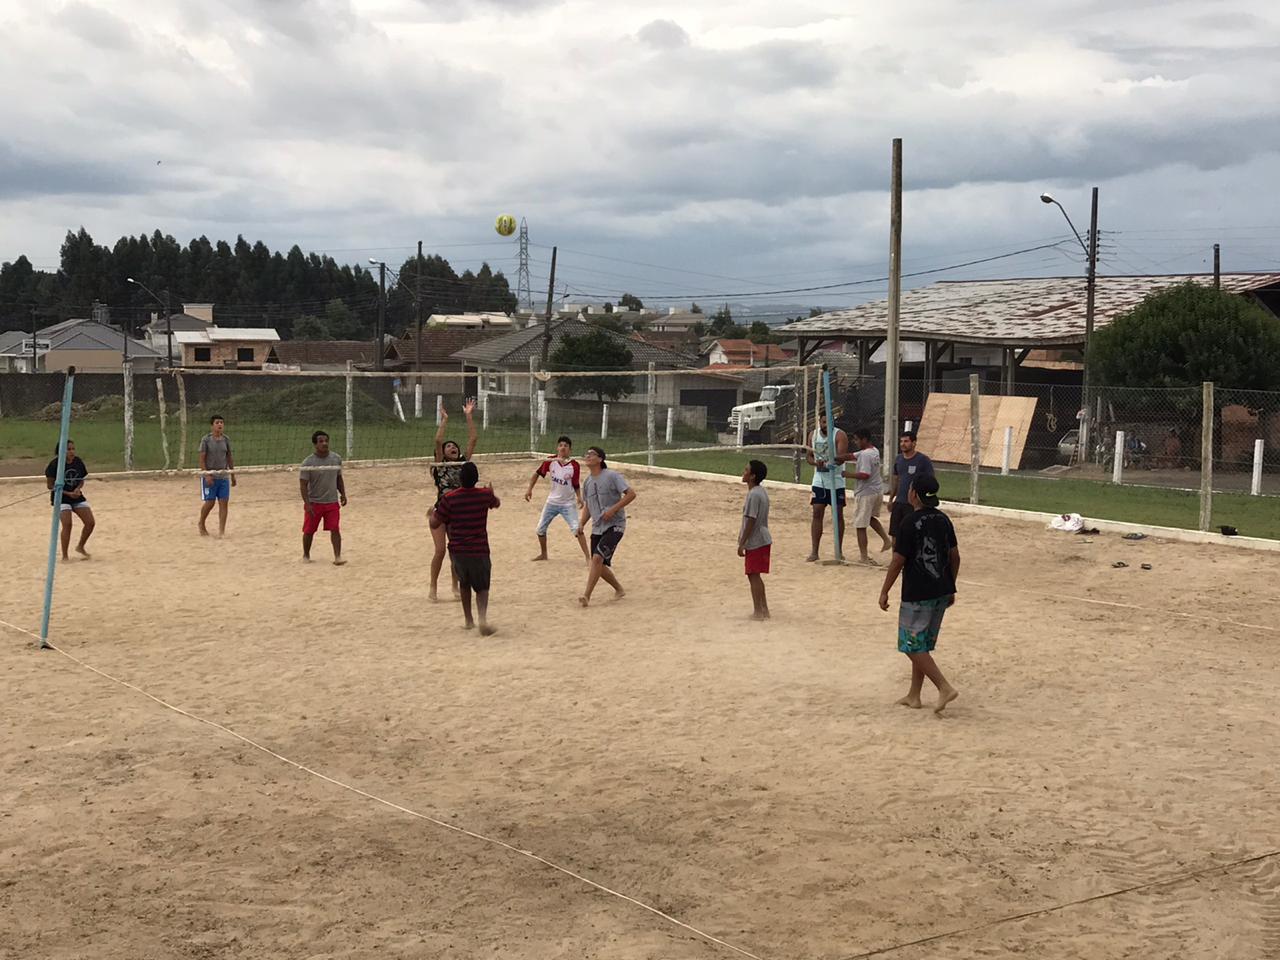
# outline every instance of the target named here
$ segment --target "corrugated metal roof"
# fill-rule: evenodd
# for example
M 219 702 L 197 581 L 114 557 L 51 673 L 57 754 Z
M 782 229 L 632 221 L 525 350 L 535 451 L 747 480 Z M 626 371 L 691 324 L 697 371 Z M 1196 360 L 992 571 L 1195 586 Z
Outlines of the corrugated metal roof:
M 1081 345 L 1084 339 L 1086 306 L 1086 281 L 1082 276 L 972 281 L 944 281 L 903 293 L 900 311 L 900 338 L 905 339 L 1026 347 Z M 1131 309 L 1152 293 L 1183 282 L 1212 283 L 1212 275 L 1098 276 L 1095 295 L 1095 328 L 1106 326 L 1114 317 Z M 780 329 L 787 336 L 816 337 L 885 337 L 887 330 L 887 299 L 789 324 Z M 1280 273 L 1222 274 L 1221 289 L 1240 294 L 1280 285 Z
M 542 323 L 505 334 L 455 352 L 451 357 L 470 364 L 526 368 L 530 357 L 540 358 L 545 327 Z M 609 329 L 575 320 L 564 320 L 553 323 L 551 330 L 551 353 L 555 350 L 566 336 L 580 336 L 597 331 L 602 331 L 624 343 L 631 352 L 633 365 L 643 366 L 652 361 L 661 368 L 685 368 L 694 365 L 689 357 L 618 333 Z
M 198 330 L 173 331 L 174 343 L 196 345 L 210 345 L 216 342 L 278 342 L 282 339 L 273 328 L 221 328 L 213 326 Z

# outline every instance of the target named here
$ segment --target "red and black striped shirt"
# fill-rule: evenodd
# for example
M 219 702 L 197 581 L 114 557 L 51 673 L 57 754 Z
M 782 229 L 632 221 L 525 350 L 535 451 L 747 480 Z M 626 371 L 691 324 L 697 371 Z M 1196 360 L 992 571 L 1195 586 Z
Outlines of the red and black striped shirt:
M 488 557 L 490 553 L 487 532 L 487 515 L 489 510 L 497 506 L 497 500 L 490 488 L 477 486 L 457 488 L 447 492 L 436 508 L 437 515 L 447 526 L 449 552 L 454 557 Z

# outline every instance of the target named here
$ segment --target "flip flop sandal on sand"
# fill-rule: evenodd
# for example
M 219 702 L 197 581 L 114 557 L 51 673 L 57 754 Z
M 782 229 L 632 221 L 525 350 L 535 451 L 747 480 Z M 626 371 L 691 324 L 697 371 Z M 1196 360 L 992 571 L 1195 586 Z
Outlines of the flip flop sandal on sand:
M 1123 561 L 1117 561 L 1112 564 L 1112 567 L 1118 569 L 1122 568 L 1126 568 L 1130 565 Z

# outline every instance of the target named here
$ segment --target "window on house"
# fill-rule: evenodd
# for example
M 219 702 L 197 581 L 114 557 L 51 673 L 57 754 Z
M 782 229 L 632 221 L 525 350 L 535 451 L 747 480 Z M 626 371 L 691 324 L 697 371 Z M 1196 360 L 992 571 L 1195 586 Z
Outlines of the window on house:
M 211 347 L 195 347 L 193 350 L 195 362 L 211 362 Z
M 237 349 L 237 362 L 244 363 L 253 363 L 255 359 L 253 348 L 245 347 L 241 347 Z

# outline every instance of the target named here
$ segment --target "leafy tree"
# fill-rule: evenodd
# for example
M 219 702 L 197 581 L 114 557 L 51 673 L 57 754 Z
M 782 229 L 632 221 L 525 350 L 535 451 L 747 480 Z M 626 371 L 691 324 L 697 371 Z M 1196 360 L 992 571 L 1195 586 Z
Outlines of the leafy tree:
M 773 334 L 771 329 L 768 324 L 763 321 L 757 320 L 752 323 L 747 333 L 747 338 L 753 342 L 759 344 L 768 344 L 777 342 L 777 338 Z
M 1228 293 L 1190 281 L 1153 294 L 1094 334 L 1090 349 L 1091 375 L 1095 383 L 1128 387 L 1165 387 L 1194 386 L 1208 380 L 1224 387 L 1260 390 L 1280 389 L 1280 321 L 1262 307 L 1237 294 Z
M 810 307 L 808 318 L 812 319 L 822 315 L 826 311 L 821 307 Z
M 695 302 L 691 304 L 690 312 L 696 314 L 704 314 L 702 308 Z
M 634 357 L 622 338 L 604 329 L 596 329 L 580 336 L 564 336 L 551 355 L 551 371 L 601 371 L 630 369 Z M 575 377 L 556 379 L 555 384 L 558 396 L 595 395 L 598 402 L 619 400 L 633 392 L 632 377 Z
M 747 330 L 734 322 L 731 310 L 728 304 L 724 304 L 713 316 L 708 328 L 711 335 L 718 338 L 739 339 L 746 338 Z
M 329 340 L 333 339 L 329 334 L 328 328 L 324 320 L 313 315 L 306 315 L 296 318 L 292 325 L 292 338 L 302 340 Z
M 603 309 L 606 314 L 610 314 L 614 312 L 614 307 L 613 303 L 609 302 L 605 302 L 603 305 Z
M 323 324 L 328 338 L 338 340 L 363 339 L 367 334 L 372 335 L 372 325 L 367 329 L 357 316 L 352 313 L 346 302 L 340 299 L 333 299 L 327 303 L 323 319 Z
M 642 311 L 644 307 L 643 302 L 636 296 L 628 292 L 623 294 L 619 299 L 618 305 L 621 309 L 631 311 Z
M 697 322 L 692 325 L 691 329 L 694 334 L 700 338 L 706 336 L 708 332 L 706 325 L 701 322 Z

